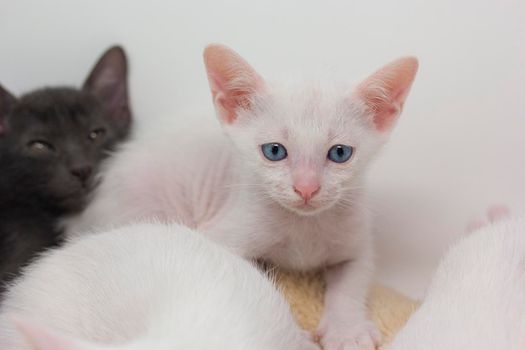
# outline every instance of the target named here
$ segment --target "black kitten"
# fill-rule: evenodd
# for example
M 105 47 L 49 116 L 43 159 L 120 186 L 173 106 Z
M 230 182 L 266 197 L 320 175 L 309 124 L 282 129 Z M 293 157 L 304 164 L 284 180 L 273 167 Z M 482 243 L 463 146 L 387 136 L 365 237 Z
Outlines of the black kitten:
M 4 287 L 6 282 L 17 275 L 22 267 L 29 263 L 33 257 L 47 248 L 60 244 L 62 232 L 58 227 L 59 220 L 65 216 L 78 212 L 83 209 L 91 191 L 96 184 L 96 172 L 101 162 L 116 145 L 128 136 L 131 120 L 127 89 L 127 67 L 125 53 L 120 47 L 112 47 L 100 58 L 81 89 L 69 88 L 45 88 L 31 92 L 17 99 L 0 85 L 0 284 L 0 292 Z

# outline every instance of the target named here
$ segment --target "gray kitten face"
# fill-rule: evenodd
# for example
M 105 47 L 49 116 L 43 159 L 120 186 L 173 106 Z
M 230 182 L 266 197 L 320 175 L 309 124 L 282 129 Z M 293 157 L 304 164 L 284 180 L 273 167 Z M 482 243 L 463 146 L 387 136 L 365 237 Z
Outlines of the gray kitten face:
M 114 119 L 105 111 L 102 102 L 94 95 L 88 92 L 65 88 L 39 90 L 24 96 L 16 103 L 6 119 L 6 133 L 4 143 L 7 151 L 31 161 L 33 166 L 47 169 L 48 177 L 48 191 L 57 197 L 69 201 L 74 202 L 87 194 L 94 184 L 94 175 L 101 160 L 128 134 L 129 122 Z
M 131 117 L 127 96 L 126 61 L 122 50 L 116 47 L 107 51 L 96 65 L 86 81 L 82 89 L 66 88 L 46 88 L 33 91 L 17 99 L 0 86 L 0 152 L 7 153 L 12 157 L 23 161 L 24 167 L 33 169 L 35 181 L 45 184 L 42 195 L 58 200 L 68 209 L 74 210 L 83 206 L 86 196 L 95 184 L 95 175 L 101 162 L 116 145 L 125 139 L 129 132 Z

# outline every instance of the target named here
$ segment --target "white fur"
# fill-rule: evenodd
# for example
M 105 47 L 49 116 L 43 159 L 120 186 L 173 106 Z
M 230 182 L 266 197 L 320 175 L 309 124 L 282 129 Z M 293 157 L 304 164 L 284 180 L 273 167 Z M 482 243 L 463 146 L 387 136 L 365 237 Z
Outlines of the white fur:
M 164 222 L 177 221 L 198 229 L 215 241 L 227 246 L 234 252 L 246 258 L 263 258 L 285 267 L 303 270 L 338 264 L 350 260 L 356 261 L 350 273 L 354 275 L 340 298 L 351 300 L 349 308 L 328 304 L 327 310 L 347 316 L 326 316 L 322 324 L 322 333 L 330 321 L 340 322 L 342 329 L 332 336 L 335 342 L 355 328 L 355 324 L 367 324 L 364 332 L 376 330 L 366 319 L 365 301 L 370 277 L 373 268 L 371 239 L 363 187 L 363 175 L 367 165 L 382 143 L 382 137 L 373 137 L 371 130 L 362 125 L 356 112 L 357 106 L 342 108 L 349 91 L 335 89 L 329 90 L 310 87 L 294 93 L 280 92 L 265 113 L 252 118 L 241 126 L 227 128 L 233 144 L 219 132 L 205 133 L 203 126 L 192 132 L 179 132 L 175 126 L 166 126 L 139 136 L 111 160 L 103 181 L 92 203 L 78 220 L 74 220 L 68 231 L 74 235 L 97 227 L 129 222 L 141 218 L 155 218 Z M 312 201 L 321 208 L 314 214 L 301 215 L 285 207 L 295 205 L 298 199 L 292 189 L 290 167 L 302 158 L 308 158 L 322 170 L 321 192 Z M 271 164 L 260 156 L 259 144 L 281 139 L 284 127 L 289 131 L 288 148 L 289 158 L 284 164 Z M 356 149 L 355 157 L 348 165 L 327 164 L 326 155 L 330 146 L 335 143 L 352 144 Z M 308 109 L 313 94 L 317 94 L 318 107 Z M 349 322 L 341 322 L 348 316 Z
M 22 278 L 11 287 L 0 310 L 0 350 L 25 350 L 29 348 L 10 322 L 9 315 L 15 315 L 43 325 L 65 336 L 102 345 L 113 345 L 103 349 L 148 350 L 200 349 L 291 349 L 300 350 L 317 348 L 295 324 L 286 301 L 262 273 L 248 262 L 235 256 L 191 230 L 179 225 L 149 224 L 136 224 L 85 237 L 47 254 L 37 263 L 29 267 Z
M 389 350 L 463 350 L 467 349 L 486 350 L 504 349 L 509 350 L 525 349 L 525 217 L 490 225 L 463 239 L 448 252 L 439 267 L 423 304 L 395 339 Z
M 319 82 L 284 85 L 263 84 L 258 76 L 240 57 L 224 47 L 210 47 L 208 65 L 227 64 L 214 71 L 208 67 L 216 108 L 227 138 L 216 130 L 209 133 L 204 126 L 179 131 L 175 123 L 163 125 L 152 131 L 140 135 L 111 160 L 94 200 L 81 217 L 73 220 L 68 229 L 69 234 L 76 235 L 95 227 L 129 222 L 141 217 L 180 222 L 204 232 L 206 236 L 244 257 L 263 259 L 287 268 L 304 270 L 327 267 L 328 289 L 324 313 L 319 330 L 324 346 L 330 350 L 348 344 L 354 348 L 362 346 L 371 349 L 378 339 L 378 331 L 366 318 L 365 301 L 373 263 L 373 252 L 364 186 L 364 175 L 369 164 L 387 139 L 389 133 L 376 130 L 372 114 L 357 90 L 330 82 Z M 314 172 L 319 179 L 321 189 L 307 204 L 294 191 L 294 177 L 305 170 Z M 270 162 L 262 156 L 260 146 L 269 142 L 279 142 L 287 148 L 288 158 L 278 162 Z M 326 159 L 329 149 L 337 144 L 351 145 L 355 150 L 352 160 L 339 165 Z M 233 120 L 222 103 L 229 96 L 223 85 L 238 92 L 249 91 L 250 96 L 242 100 Z M 400 112 L 418 63 L 409 59 L 412 75 L 403 86 L 403 100 L 390 109 Z M 389 88 L 396 85 L 387 74 Z M 230 81 L 222 84 L 220 74 Z M 389 69 L 400 69 L 398 62 Z

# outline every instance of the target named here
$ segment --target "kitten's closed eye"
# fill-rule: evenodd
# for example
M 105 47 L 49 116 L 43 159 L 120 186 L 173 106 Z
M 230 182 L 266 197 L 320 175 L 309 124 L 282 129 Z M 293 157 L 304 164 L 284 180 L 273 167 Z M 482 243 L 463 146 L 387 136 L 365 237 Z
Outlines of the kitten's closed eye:
M 354 152 L 354 151 L 353 147 L 345 145 L 338 144 L 331 147 L 329 151 L 327 156 L 329 160 L 330 160 L 337 163 L 344 163 L 348 161 L 351 157 Z
M 281 144 L 277 143 L 266 143 L 261 146 L 261 149 L 263 154 L 268 160 L 273 161 L 279 161 L 285 159 L 287 156 L 287 151 L 285 147 Z
M 29 149 L 33 154 L 41 154 L 50 153 L 55 151 L 55 147 L 50 143 L 46 141 L 42 140 L 32 140 L 27 143 L 27 146 Z
M 106 132 L 107 131 L 103 128 L 98 128 L 91 131 L 88 136 L 89 139 L 95 141 L 93 140 L 101 139 L 105 136 Z

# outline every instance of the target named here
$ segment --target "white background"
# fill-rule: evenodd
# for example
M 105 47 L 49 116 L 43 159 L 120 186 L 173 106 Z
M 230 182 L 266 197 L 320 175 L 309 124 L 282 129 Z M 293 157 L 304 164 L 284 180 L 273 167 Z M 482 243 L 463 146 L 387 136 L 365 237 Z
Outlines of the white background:
M 146 1 L 0 0 L 0 83 L 17 94 L 39 86 L 60 84 L 79 85 L 100 54 L 110 45 L 118 42 L 126 47 L 131 63 L 131 89 L 135 117 L 152 124 L 159 115 L 170 115 L 183 123 L 189 114 L 176 112 L 199 107 L 212 110 L 201 57 L 202 48 L 209 42 L 223 42 L 236 49 L 268 79 L 285 74 L 329 68 L 354 83 L 390 60 L 405 54 L 416 54 L 420 60 L 420 71 L 402 117 L 389 145 L 376 164 L 371 174 L 373 189 L 397 191 L 400 197 L 398 207 L 410 208 L 408 196 L 416 209 L 428 208 L 415 202 L 427 202 L 429 210 L 425 213 L 411 212 L 419 218 L 427 215 L 437 221 L 464 224 L 472 215 L 478 215 L 491 203 L 507 203 L 517 212 L 525 211 L 525 72 L 525 0 L 479 0 L 289 1 L 205 0 L 191 1 Z M 435 229 L 411 226 L 413 232 L 403 232 L 405 241 L 418 242 L 416 238 L 440 233 L 430 221 L 421 220 Z

